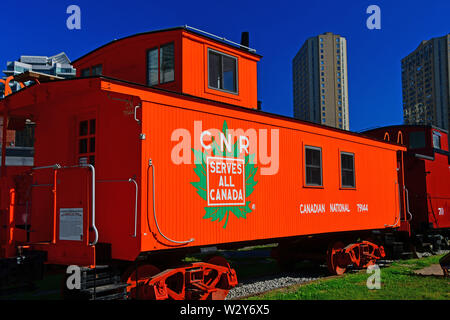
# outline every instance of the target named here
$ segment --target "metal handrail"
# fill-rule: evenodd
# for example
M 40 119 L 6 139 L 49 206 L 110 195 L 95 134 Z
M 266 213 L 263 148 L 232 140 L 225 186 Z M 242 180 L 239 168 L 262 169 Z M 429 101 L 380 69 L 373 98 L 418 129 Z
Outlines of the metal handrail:
M 60 164 L 53 164 L 55 165 L 36 167 L 30 169 L 35 170 L 53 169 L 54 179 L 54 183 L 49 185 L 48 183 L 46 186 L 51 186 L 53 187 L 52 191 L 53 195 L 53 224 L 53 234 L 51 243 L 54 244 L 56 243 L 56 219 L 57 221 L 56 215 L 57 217 L 56 208 L 56 173 L 58 169 L 62 169 Z M 34 185 L 32 183 L 31 188 L 34 186 L 38 187 L 43 186 L 44 186 L 44 184 L 40 184 Z
M 134 227 L 134 235 L 132 235 L 132 237 L 136 237 L 137 235 L 137 214 L 138 200 L 138 196 L 139 188 L 137 183 L 135 179 L 134 178 L 130 178 L 127 180 L 102 180 L 96 181 L 100 183 L 111 182 L 133 182 L 135 185 L 136 194 L 135 197 L 135 206 L 134 210 L 135 214 Z
M 51 169 L 57 170 L 69 168 L 90 168 L 92 172 L 92 224 L 91 226 L 94 231 L 95 235 L 95 240 L 92 242 L 88 244 L 92 246 L 98 243 L 99 234 L 95 224 L 95 208 L 96 210 L 95 203 L 95 169 L 93 165 L 89 164 L 83 164 L 71 166 L 62 166 L 59 164 L 53 164 L 55 165 L 36 167 L 32 168 L 32 170 Z
M 397 219 L 393 225 L 390 225 L 386 224 L 383 226 L 388 227 L 395 227 L 398 223 L 400 219 L 400 214 L 397 218 Z
M 138 108 L 142 107 L 140 105 L 136 105 L 134 108 L 134 120 L 140 124 L 141 122 L 137 117 L 137 108 Z
M 234 45 L 247 49 L 251 52 L 256 52 L 256 50 L 254 49 L 243 45 L 232 41 L 225 38 L 226 37 L 221 37 L 210 33 L 193 27 L 187 25 L 183 26 L 187 29 L 189 29 L 214 37 L 223 41 L 228 42 Z
M 93 245 L 97 244 L 99 235 L 95 223 L 95 208 L 96 210 L 95 203 L 95 169 L 93 165 L 89 164 L 82 164 L 81 167 L 88 167 L 91 169 L 92 173 L 92 227 L 94 231 L 95 235 L 95 240 L 89 245 Z
M 95 235 L 95 240 L 88 244 L 92 246 L 97 244 L 99 236 L 99 234 L 95 224 L 96 208 L 95 201 L 96 197 L 95 186 L 96 181 L 95 180 L 95 168 L 93 165 L 89 164 L 79 164 L 81 165 L 68 166 L 60 167 L 63 168 L 78 168 L 76 167 L 85 168 L 90 168 L 92 172 L 92 183 L 91 181 L 92 187 L 92 224 L 91 226 L 94 231 Z
M 33 170 L 39 170 L 46 169 L 50 169 L 50 168 L 55 170 L 60 169 L 62 168 L 60 164 L 55 164 L 53 165 L 37 167 L 30 168 Z
M 411 221 L 413 217 L 413 216 L 409 209 L 409 194 L 408 190 L 405 186 L 403 187 L 406 192 L 406 206 L 407 212 L 409 215 L 409 219 L 406 221 Z
M 133 237 L 136 237 L 137 235 L 137 215 L 138 197 L 138 185 L 135 179 L 131 178 L 127 181 L 132 182 L 135 184 L 136 191 L 135 204 L 135 218 L 134 233 Z
M 149 159 L 149 164 L 147 170 L 147 182 L 148 180 L 148 170 L 151 166 L 152 170 L 152 177 L 153 205 L 153 214 L 155 223 L 159 234 L 167 240 L 174 243 L 181 244 L 187 244 L 192 242 L 196 240 L 193 238 L 190 239 L 185 241 L 181 241 L 173 240 L 164 235 L 160 229 L 157 219 L 156 215 L 155 202 L 155 172 L 154 165 L 151 159 Z M 148 196 L 147 198 L 147 209 L 148 207 Z M 148 208 L 147 210 L 147 221 L 148 219 Z M 150 231 L 150 226 L 148 226 Z
M 394 224 L 392 225 L 385 224 L 384 226 L 387 227 L 395 227 L 398 223 L 400 219 L 401 215 L 401 210 L 399 205 L 399 211 L 398 216 Z M 400 199 L 400 189 L 399 187 L 401 186 L 398 186 L 398 199 Z M 395 181 L 395 184 L 398 185 L 398 181 Z

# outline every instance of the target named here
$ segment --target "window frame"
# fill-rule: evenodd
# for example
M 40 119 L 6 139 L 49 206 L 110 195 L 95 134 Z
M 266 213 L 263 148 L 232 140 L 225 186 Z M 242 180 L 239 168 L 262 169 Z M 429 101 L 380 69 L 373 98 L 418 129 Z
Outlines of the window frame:
M 97 64 L 90 67 L 90 75 L 93 76 L 99 76 L 103 75 L 103 64 Z M 98 74 L 94 74 L 93 72 L 95 67 L 96 69 L 100 68 L 100 73 Z
M 76 129 L 75 136 L 76 142 L 75 146 L 76 150 L 75 155 L 75 163 L 80 164 L 81 162 L 81 158 L 86 158 L 87 164 L 91 164 L 95 167 L 98 160 L 97 156 L 98 130 L 98 121 L 96 112 L 86 113 L 87 114 L 79 115 L 76 119 Z M 80 126 L 82 122 L 87 122 L 87 130 L 86 134 L 82 135 L 80 131 Z M 86 152 L 81 152 L 80 147 L 81 140 L 86 140 Z M 92 121 L 94 121 L 94 126 L 92 126 Z M 91 161 L 93 158 L 93 164 Z M 93 141 L 93 146 L 91 145 Z
M 160 85 L 170 83 L 175 81 L 175 42 L 173 41 L 159 46 L 158 53 L 158 80 Z M 162 64 L 163 62 L 161 52 L 162 48 L 170 46 L 171 45 L 172 45 L 173 51 L 173 80 L 165 81 L 166 82 L 161 82 Z
M 423 131 L 412 131 L 408 133 L 408 148 L 412 150 L 416 150 L 423 149 L 427 148 L 427 136 L 425 132 Z M 411 145 L 411 141 L 415 142 L 413 143 L 415 144 Z M 423 143 L 419 145 L 418 142 Z M 420 136 L 420 142 L 418 139 Z
M 356 157 L 354 152 L 344 151 L 339 150 L 339 164 L 340 184 L 340 189 L 347 190 L 356 190 L 356 163 L 355 159 Z M 352 186 L 346 185 L 343 184 L 343 170 L 344 170 L 342 166 L 342 155 L 352 156 L 353 168 L 353 184 Z
M 80 73 L 80 77 L 100 76 L 104 75 L 103 74 L 103 63 L 99 63 L 99 64 L 89 66 L 89 67 L 81 69 Z M 98 74 L 93 75 L 93 69 L 95 68 L 99 68 L 100 66 L 101 72 Z M 83 75 L 84 71 L 85 72 L 87 71 L 88 74 L 87 75 Z
M 172 83 L 176 81 L 176 57 L 175 52 L 176 50 L 175 45 L 175 41 L 173 41 L 166 43 L 157 45 L 150 48 L 146 50 L 146 70 L 145 68 L 146 76 L 146 85 L 149 86 L 153 86 L 164 85 Z M 169 45 L 173 45 L 173 50 L 174 54 L 173 57 L 173 74 L 174 72 L 173 80 L 168 81 L 164 82 L 161 82 L 161 48 Z M 156 84 L 150 84 L 149 62 L 149 52 L 155 50 L 156 48 L 158 55 L 157 54 L 158 75 L 158 80 Z
M 218 91 L 234 95 L 239 95 L 239 57 L 228 54 L 208 47 L 207 50 L 207 63 L 206 67 L 207 75 L 206 73 L 207 79 L 207 88 L 209 89 Z M 213 87 L 210 86 L 210 52 L 212 52 L 222 56 L 226 56 L 235 60 L 235 83 L 236 91 L 232 91 L 224 89 Z M 223 65 L 223 60 L 221 59 L 222 63 L 222 67 Z M 223 69 L 222 71 L 222 79 L 223 77 Z
M 80 70 L 80 77 L 87 77 L 91 76 L 91 68 L 89 67 L 85 68 L 84 68 Z M 88 74 L 86 75 L 87 74 L 83 74 L 87 71 Z
M 438 132 L 434 130 L 432 132 L 432 141 L 433 149 L 443 150 L 442 149 L 442 143 L 441 134 Z M 435 146 L 435 137 L 439 138 L 437 139 L 440 146 Z
M 304 145 L 303 148 L 303 156 L 304 156 L 303 160 L 304 170 L 303 169 L 304 175 L 304 187 L 313 188 L 324 188 L 323 173 L 323 159 L 322 148 L 320 147 L 309 145 Z M 306 155 L 307 149 L 318 151 L 320 152 L 320 180 L 321 180 L 320 184 L 316 184 L 308 183 L 307 179 L 308 179 L 307 171 L 308 167 L 306 160 L 307 159 Z

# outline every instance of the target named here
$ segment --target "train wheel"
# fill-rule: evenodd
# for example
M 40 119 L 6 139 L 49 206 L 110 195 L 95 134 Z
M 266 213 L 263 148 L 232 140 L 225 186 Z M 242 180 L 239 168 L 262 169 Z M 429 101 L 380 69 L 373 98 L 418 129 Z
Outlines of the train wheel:
M 206 261 L 206 262 L 211 264 L 226 267 L 230 266 L 229 265 L 228 261 L 223 257 L 221 256 L 214 256 L 210 258 Z
M 346 259 L 344 259 L 341 253 L 342 251 L 345 247 L 344 243 L 337 241 L 339 242 L 335 242 L 331 245 L 329 247 L 327 251 L 327 265 L 328 269 L 332 274 L 339 275 L 344 274 L 347 268 L 347 266 Z
M 229 290 L 228 283 L 227 279 L 224 279 L 225 275 L 222 275 L 222 277 L 219 281 L 215 286 L 216 290 L 210 294 L 209 295 L 206 299 L 209 300 L 224 300 L 228 294 Z M 213 256 L 213 257 L 207 260 L 206 262 L 210 264 L 225 267 L 229 267 L 229 263 L 228 262 L 224 257 L 220 256 Z M 209 281 L 207 280 L 209 279 L 205 278 L 205 282 Z
M 142 263 L 137 265 L 132 265 L 126 270 L 122 276 L 122 282 L 128 283 L 129 285 L 127 288 L 129 298 L 134 299 L 143 299 L 144 297 L 139 297 L 139 292 L 141 288 L 145 283 L 148 279 L 157 274 L 161 271 L 153 265 L 146 263 Z

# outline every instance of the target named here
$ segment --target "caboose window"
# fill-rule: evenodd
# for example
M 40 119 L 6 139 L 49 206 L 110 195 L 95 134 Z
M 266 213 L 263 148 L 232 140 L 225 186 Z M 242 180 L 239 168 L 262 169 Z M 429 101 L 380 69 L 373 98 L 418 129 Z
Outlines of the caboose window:
M 208 52 L 208 83 L 210 88 L 226 91 L 234 93 L 237 93 L 237 58 L 209 49 Z
M 305 146 L 305 161 L 306 185 L 311 186 L 322 186 L 322 165 L 321 148 L 308 146 Z
M 81 72 L 81 77 L 86 77 L 90 76 L 90 68 L 84 68 L 86 69 L 82 69 Z
M 437 149 L 441 149 L 441 135 L 437 132 L 433 131 L 433 148 Z
M 170 43 L 160 47 L 154 48 L 147 51 L 147 84 L 152 86 L 165 83 L 170 82 L 175 80 L 174 76 L 175 66 L 174 47 L 174 43 Z
M 95 165 L 95 142 L 96 122 L 95 118 L 88 120 L 84 120 L 79 122 L 78 136 L 78 159 L 79 163 L 87 163 Z
M 154 48 L 156 49 L 149 50 L 148 53 L 148 85 L 156 85 L 159 83 L 158 76 L 158 48 Z
M 81 70 L 81 77 L 95 76 L 102 75 L 102 64 L 100 64 L 98 65 L 93 66 L 90 68 L 86 68 Z
M 101 65 L 97 65 L 93 66 L 91 72 L 92 70 L 92 76 L 101 75 L 102 75 L 102 65 L 100 64 Z
M 419 132 L 411 132 L 409 135 L 409 147 L 410 149 L 414 149 L 425 148 L 426 146 L 425 132 L 417 131 Z
M 355 188 L 355 180 L 354 159 L 354 154 L 350 153 L 341 152 L 341 184 L 343 188 Z
M 164 83 L 172 81 L 174 81 L 174 44 L 172 43 L 161 47 L 160 52 L 160 83 Z

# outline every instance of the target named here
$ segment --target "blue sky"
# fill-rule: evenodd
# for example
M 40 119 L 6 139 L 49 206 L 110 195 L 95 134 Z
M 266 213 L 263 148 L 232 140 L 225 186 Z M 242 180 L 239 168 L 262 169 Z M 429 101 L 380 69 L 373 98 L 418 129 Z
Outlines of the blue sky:
M 419 45 L 421 41 L 450 33 L 450 0 L 370 1 L 345 0 L 339 1 L 249 1 L 243 0 L 211 1 L 111 1 L 60 0 L 56 1 L 9 1 L 2 17 L 3 32 L 0 47 L 0 69 L 5 70 L 7 61 L 18 59 L 20 55 L 51 55 L 64 51 L 73 60 L 108 42 L 136 33 L 178 26 L 186 24 L 239 42 L 242 31 L 250 31 L 250 47 L 255 48 L 263 57 L 258 66 L 258 99 L 263 101 L 263 111 L 289 116 L 293 115 L 292 80 L 292 59 L 307 38 L 326 32 L 333 32 L 347 38 L 350 130 L 357 131 L 371 127 L 402 123 L 401 73 L 400 60 Z M 66 28 L 67 7 L 73 4 L 81 8 L 81 30 L 70 30 Z M 381 30 L 369 30 L 366 26 L 367 15 L 366 8 L 370 5 L 378 5 L 381 10 Z

